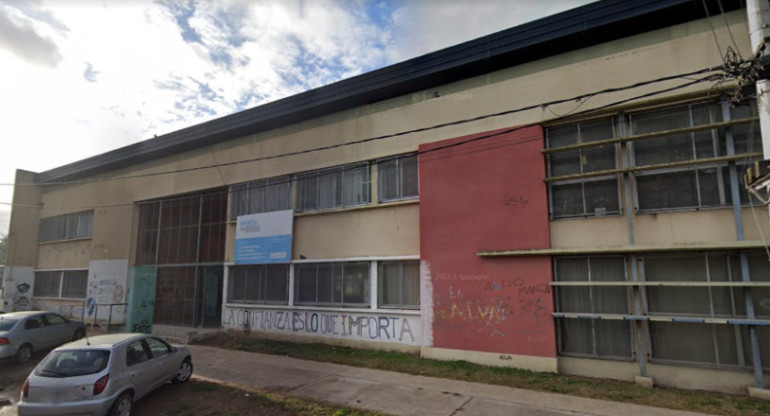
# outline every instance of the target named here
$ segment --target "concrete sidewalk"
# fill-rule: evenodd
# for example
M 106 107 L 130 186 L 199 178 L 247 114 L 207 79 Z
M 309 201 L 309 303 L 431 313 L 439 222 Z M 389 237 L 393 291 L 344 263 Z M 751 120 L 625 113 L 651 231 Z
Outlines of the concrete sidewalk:
M 377 411 L 396 416 L 504 416 L 580 416 L 584 415 L 625 416 L 705 416 L 700 413 L 671 410 L 614 402 L 475 383 L 419 376 L 276 356 L 191 345 L 196 376 L 241 387 L 281 393 L 334 404 Z

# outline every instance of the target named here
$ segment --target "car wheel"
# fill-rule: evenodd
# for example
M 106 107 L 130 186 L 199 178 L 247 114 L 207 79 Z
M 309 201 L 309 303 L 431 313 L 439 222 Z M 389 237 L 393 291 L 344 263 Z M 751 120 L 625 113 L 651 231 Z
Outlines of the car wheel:
M 85 330 L 81 328 L 79 328 L 74 332 L 72 340 L 74 341 L 83 338 L 85 335 Z
M 191 378 L 193 370 L 193 366 L 189 358 L 183 361 L 180 366 L 176 375 L 172 380 L 173 383 L 178 384 L 186 382 Z
M 21 364 L 27 363 L 31 359 L 33 351 L 32 345 L 28 344 L 22 344 L 17 351 L 16 358 L 17 362 Z
M 132 408 L 133 401 L 132 397 L 130 393 L 127 392 L 120 395 L 113 405 L 110 412 L 109 416 L 130 416 Z

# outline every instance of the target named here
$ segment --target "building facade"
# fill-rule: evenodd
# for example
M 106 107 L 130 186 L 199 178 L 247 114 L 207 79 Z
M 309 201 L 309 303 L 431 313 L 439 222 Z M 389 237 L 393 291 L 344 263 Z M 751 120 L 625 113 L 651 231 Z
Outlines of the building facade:
M 770 235 L 766 207 L 755 205 L 739 180 L 746 165 L 762 157 L 756 106 L 750 96 L 741 97 L 740 75 L 750 64 L 724 53 L 727 44 L 736 56 L 750 57 L 745 11 L 739 1 L 623 1 L 605 0 L 262 106 L 41 173 L 17 171 L 4 286 L 6 309 L 47 308 L 86 318 L 125 322 L 130 331 L 150 331 L 159 325 L 193 328 L 223 328 L 296 341 L 317 341 L 361 347 L 417 352 L 426 357 L 625 380 L 644 375 L 663 385 L 737 392 L 763 385 L 770 368 L 770 267 L 764 236 Z

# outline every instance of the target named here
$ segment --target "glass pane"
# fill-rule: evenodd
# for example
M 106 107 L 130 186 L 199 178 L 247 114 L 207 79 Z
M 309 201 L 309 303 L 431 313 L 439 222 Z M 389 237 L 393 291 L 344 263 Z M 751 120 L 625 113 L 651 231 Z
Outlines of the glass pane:
M 342 302 L 346 304 L 356 304 L 360 305 L 369 304 L 369 263 L 346 263 L 344 266 L 344 278 L 343 297 Z
M 702 169 L 697 171 L 698 182 L 700 187 L 700 202 L 699 206 L 704 207 L 725 205 L 730 198 L 724 191 L 727 188 L 722 184 L 728 177 L 723 176 L 721 168 L 709 168 L 707 169 Z
M 406 156 L 399 159 L 401 180 L 401 193 L 400 197 L 404 198 L 411 197 L 415 197 L 419 195 L 418 166 L 418 155 L 413 155 L 411 156 Z
M 420 267 L 418 261 L 412 261 L 408 262 L 404 262 L 402 272 L 402 285 L 403 295 L 402 304 L 405 306 L 411 306 L 415 307 L 420 305 Z
M 291 209 L 291 178 L 287 176 L 275 178 L 268 180 L 268 185 L 265 191 L 265 211 L 269 212 L 274 211 L 286 210 Z
M 369 166 L 367 165 L 362 166 L 350 169 L 346 169 L 343 174 L 342 187 L 343 185 L 343 195 L 342 204 L 346 206 L 365 204 L 369 202 Z
M 317 273 L 315 265 L 300 265 L 295 268 L 296 280 L 297 301 L 305 303 L 315 303 L 316 301 L 317 284 L 316 275 Z
M 630 329 L 630 322 L 624 321 L 594 320 L 593 323 L 596 336 L 597 355 L 601 357 L 614 357 L 631 358 L 632 354 L 632 333 Z
M 547 144 L 548 148 L 553 148 L 578 144 L 578 124 L 562 126 L 548 128 L 546 131 Z
M 288 299 L 288 287 L 289 265 L 270 265 L 266 266 L 266 293 L 265 300 L 271 302 L 287 303 Z
M 712 325 L 702 324 L 678 323 L 650 322 L 650 327 L 653 358 L 687 362 L 716 363 L 716 355 L 714 343 L 714 335 L 711 329 Z
M 584 187 L 586 208 L 586 214 L 591 215 L 602 216 L 606 214 L 615 214 L 619 212 L 618 188 L 617 177 L 609 180 L 591 181 L 584 183 Z
M 566 353 L 572 353 L 590 355 L 594 355 L 593 338 L 593 329 L 591 320 L 583 319 L 559 319 L 559 330 L 561 352 Z
M 67 298 L 86 298 L 88 274 L 88 271 L 84 270 L 80 270 L 76 271 L 65 271 L 64 273 L 62 285 L 62 297 Z
M 581 173 L 580 153 L 577 149 L 572 151 L 567 151 L 548 154 L 548 156 L 550 171 L 550 176 L 558 176 Z
M 335 171 L 329 171 L 319 174 L 318 179 L 318 209 L 324 209 L 333 208 L 341 205 L 342 197 L 342 173 L 340 169 Z
M 313 210 L 318 209 L 318 204 L 317 200 L 318 194 L 318 179 L 316 173 L 307 173 L 309 174 L 297 175 L 297 210 Z
M 639 208 L 643 210 L 684 207 L 698 207 L 697 190 L 697 183 L 695 171 L 682 171 L 684 172 L 663 173 L 652 175 L 637 176 L 636 181 L 639 204 Z
M 379 270 L 379 290 L 380 306 L 397 306 L 401 304 L 401 290 L 400 286 L 401 276 L 401 265 L 397 262 L 381 262 Z
M 694 158 L 694 150 L 691 135 L 687 134 L 680 134 L 659 138 L 635 141 L 633 144 L 636 166 L 641 166 L 691 160 Z
M 398 180 L 397 159 L 392 159 L 378 162 L 378 199 L 381 201 L 399 198 Z
M 334 268 L 333 264 L 321 264 L 317 266 L 318 284 L 317 293 L 317 301 L 320 303 L 333 303 L 339 295 L 335 289 Z
M 551 184 L 551 190 L 553 218 L 559 218 L 582 215 L 584 214 L 584 210 L 582 192 L 582 184 L 578 183 L 572 184 Z
M 45 272 L 36 272 L 33 291 L 35 297 L 59 297 L 60 282 L 61 276 L 61 272 L 57 271 L 49 271 Z

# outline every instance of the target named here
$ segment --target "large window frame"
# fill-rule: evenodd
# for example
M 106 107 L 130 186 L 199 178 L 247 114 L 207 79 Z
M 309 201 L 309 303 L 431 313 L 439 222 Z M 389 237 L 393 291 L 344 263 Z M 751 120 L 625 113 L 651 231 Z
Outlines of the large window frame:
M 79 299 L 84 299 L 87 297 L 88 269 L 73 269 L 69 270 L 41 270 L 35 272 L 33 291 L 33 297 L 40 298 Z
M 546 128 L 546 144 L 548 149 L 578 146 L 571 150 L 549 153 L 547 157 L 548 177 L 563 177 L 571 175 L 584 175 L 617 169 L 618 165 L 618 150 L 616 144 L 608 144 L 603 142 L 616 138 L 617 117 L 604 117 L 570 124 Z M 549 183 L 549 192 L 551 219 L 568 218 L 602 217 L 608 215 L 619 215 L 621 211 L 619 180 L 619 174 L 604 174 L 604 175 L 570 179 L 568 178 Z M 580 147 L 595 142 L 604 143 L 595 146 Z
M 378 292 L 378 307 L 387 309 L 389 308 L 398 309 L 420 309 L 420 268 L 419 261 L 415 260 L 404 260 L 402 261 L 382 261 L 378 262 L 378 272 L 377 276 Z
M 316 170 L 297 174 L 294 176 L 296 184 L 296 196 L 295 211 L 302 213 L 368 205 L 371 204 L 371 167 L 369 162 L 358 163 Z
M 292 185 L 293 179 L 291 175 L 285 175 L 248 182 L 231 186 L 231 200 L 230 219 L 234 219 L 242 215 L 285 210 L 292 209 Z
M 634 356 L 631 327 L 627 321 L 597 320 L 566 318 L 558 318 L 558 346 L 560 354 L 583 357 L 631 360 Z M 631 311 L 630 296 L 626 287 L 587 286 L 557 286 L 555 295 L 557 312 L 595 314 L 627 314 Z M 556 281 L 565 282 L 627 282 L 627 264 L 623 256 L 554 257 L 554 276 Z
M 738 190 L 741 204 L 751 204 L 751 196 L 740 184 L 733 170 L 738 171 L 761 157 L 761 143 L 756 106 L 753 99 L 735 107 L 725 100 L 704 100 L 656 106 L 620 114 L 546 127 L 547 177 L 551 219 L 583 218 L 619 214 L 630 208 L 638 213 L 654 213 L 729 207 L 732 203 L 733 186 Z M 598 129 L 606 138 L 597 133 L 585 139 L 582 126 L 600 124 L 604 120 L 618 120 L 613 131 L 622 132 L 615 136 L 608 134 L 608 129 Z M 602 149 L 606 152 L 613 145 L 620 164 L 612 168 L 606 163 L 591 164 L 591 154 L 601 155 Z M 629 189 L 630 201 L 621 194 L 621 189 Z M 606 209 L 607 205 L 617 209 Z
M 263 265 L 239 265 L 231 266 L 229 270 L 229 276 L 227 298 L 228 303 L 286 305 L 289 301 L 290 264 L 265 264 Z
M 366 308 L 371 307 L 370 285 L 371 263 L 367 261 L 352 261 L 348 262 L 336 262 L 302 263 L 295 265 L 294 279 L 294 299 L 296 305 L 314 306 L 326 306 Z
M 727 250 L 695 252 L 681 251 L 663 251 L 624 255 L 627 271 L 623 279 L 593 279 L 589 272 L 567 277 L 558 262 L 576 260 L 588 263 L 583 269 L 590 270 L 591 259 L 612 257 L 608 255 L 554 256 L 554 270 L 556 294 L 556 313 L 559 355 L 618 360 L 618 355 L 599 351 L 587 342 L 570 342 L 565 336 L 594 337 L 601 331 L 605 338 L 628 346 L 633 351 L 647 351 L 643 360 L 663 364 L 677 364 L 708 368 L 747 369 L 753 367 L 749 326 L 754 326 L 760 340 L 770 339 L 770 311 L 757 306 L 760 299 L 770 298 L 770 264 L 764 251 L 754 250 L 740 252 Z M 629 297 L 627 310 L 602 309 L 602 302 L 615 298 L 609 291 L 625 291 Z M 625 325 L 632 330 L 623 338 L 607 326 Z M 755 305 L 755 315 L 749 320 L 745 305 L 750 298 Z M 763 367 L 770 370 L 770 350 L 761 352 Z M 576 307 L 564 302 L 566 296 L 571 296 Z M 745 261 L 749 275 L 743 276 Z M 594 296 L 598 291 L 603 291 L 604 295 Z
M 382 159 L 377 160 L 378 202 L 383 203 L 411 199 L 419 198 L 419 166 L 418 155 L 415 153 Z
M 38 242 L 48 242 L 87 238 L 92 237 L 94 210 L 84 211 L 44 218 L 40 220 L 40 226 L 38 234 Z

